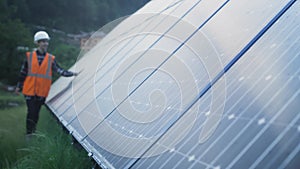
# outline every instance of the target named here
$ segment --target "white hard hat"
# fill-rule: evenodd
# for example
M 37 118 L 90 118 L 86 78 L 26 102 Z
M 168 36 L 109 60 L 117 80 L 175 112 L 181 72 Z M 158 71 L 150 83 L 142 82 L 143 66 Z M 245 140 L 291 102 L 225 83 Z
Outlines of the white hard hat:
M 36 43 L 40 40 L 45 39 L 50 40 L 50 38 L 48 34 L 44 31 L 39 31 L 35 33 L 34 38 L 34 42 Z

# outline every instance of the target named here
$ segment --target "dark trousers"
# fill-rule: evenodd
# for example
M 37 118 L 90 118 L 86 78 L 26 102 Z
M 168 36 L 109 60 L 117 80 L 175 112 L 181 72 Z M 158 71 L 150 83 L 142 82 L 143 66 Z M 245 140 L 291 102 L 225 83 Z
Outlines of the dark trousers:
M 26 127 L 26 134 L 31 134 L 35 132 L 37 123 L 39 118 L 39 113 L 42 105 L 44 104 L 45 100 L 44 98 L 38 97 L 28 97 L 26 98 L 27 110 Z

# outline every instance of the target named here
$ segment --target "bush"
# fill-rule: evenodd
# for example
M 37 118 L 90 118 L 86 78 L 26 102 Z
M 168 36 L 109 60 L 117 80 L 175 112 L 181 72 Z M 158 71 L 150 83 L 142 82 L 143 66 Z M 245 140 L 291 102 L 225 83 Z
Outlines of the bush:
M 0 91 L 0 102 L 5 102 L 5 100 L 10 100 L 14 102 L 20 102 L 20 106 L 14 107 L 0 108 L 0 168 L 11 168 L 22 169 L 37 168 L 50 169 L 56 168 L 71 169 L 92 168 L 93 163 L 89 158 L 86 151 L 82 149 L 77 149 L 71 144 L 72 140 L 72 137 L 63 131 L 61 126 L 47 109 L 43 105 L 43 107 L 40 113 L 40 118 L 37 127 L 37 134 L 28 141 L 26 143 L 25 132 L 25 128 L 26 108 L 24 99 L 22 95 L 17 96 L 7 92 Z

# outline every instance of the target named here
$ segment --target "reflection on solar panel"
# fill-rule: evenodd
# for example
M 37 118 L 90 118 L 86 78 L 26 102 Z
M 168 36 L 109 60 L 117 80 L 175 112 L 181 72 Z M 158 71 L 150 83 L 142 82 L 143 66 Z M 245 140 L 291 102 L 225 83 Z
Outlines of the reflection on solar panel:
M 295 0 L 254 0 L 250 1 L 208 0 L 153 0 L 131 16 L 122 21 L 101 41 L 81 58 L 72 69 L 83 72 L 71 82 L 61 78 L 53 84 L 47 105 L 79 142 L 103 168 L 213 168 L 217 169 L 228 168 L 300 168 L 300 162 L 300 18 L 300 3 Z

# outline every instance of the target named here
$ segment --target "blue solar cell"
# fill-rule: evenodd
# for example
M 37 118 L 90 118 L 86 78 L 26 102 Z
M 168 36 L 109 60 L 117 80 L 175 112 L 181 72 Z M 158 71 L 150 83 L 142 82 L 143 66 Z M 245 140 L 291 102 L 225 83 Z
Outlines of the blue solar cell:
M 300 92 L 299 88 L 300 82 L 298 77 L 300 72 L 299 66 L 300 60 L 298 32 L 300 28 L 297 20 L 299 4 L 293 6 L 243 57 L 240 61 L 235 64 L 229 72 L 225 74 L 227 85 L 226 90 L 228 94 L 225 105 L 224 114 L 221 122 L 213 136 L 206 142 L 202 144 L 197 144 L 198 134 L 202 128 L 193 128 L 188 138 L 182 142 L 170 152 L 165 153 L 155 158 L 141 158 L 132 168 L 160 168 L 168 166 L 175 166 L 178 168 L 186 167 L 185 162 L 194 155 L 195 159 L 190 162 L 189 168 L 197 167 L 202 168 L 220 167 L 221 168 L 247 168 L 251 167 L 268 168 L 275 168 L 282 164 L 292 150 L 299 145 L 300 139 L 299 131 L 297 131 L 300 116 L 298 111 L 299 109 Z M 208 95 L 204 95 L 199 101 L 205 100 Z M 180 162 L 176 156 L 182 154 Z M 197 106 L 203 106 L 203 104 L 198 103 Z M 294 157 L 288 160 L 295 158 L 296 153 L 294 153 Z M 286 143 L 282 140 L 288 140 Z M 206 166 L 202 167 L 204 163 Z
M 294 167 L 298 165 L 300 136 L 299 93 L 300 79 L 299 10 L 299 3 L 293 0 L 276 2 L 265 0 L 243 1 L 210 1 L 206 0 L 180 1 L 170 1 L 163 2 L 152 1 L 135 15 L 129 17 L 112 31 L 98 46 L 86 54 L 87 56 L 78 61 L 80 69 L 89 63 L 88 73 L 83 78 L 74 80 L 72 89 L 66 89 L 65 93 L 54 97 L 47 103 L 52 110 L 87 150 L 93 153 L 94 159 L 104 167 L 114 168 L 255 168 Z M 144 22 L 139 23 L 143 9 L 154 12 L 145 16 Z M 158 13 L 154 6 L 159 7 Z

